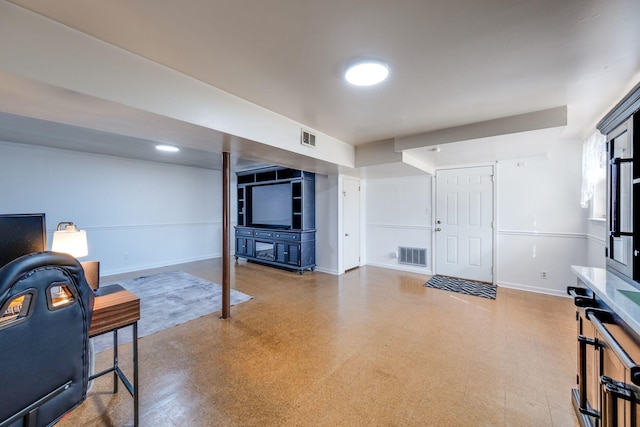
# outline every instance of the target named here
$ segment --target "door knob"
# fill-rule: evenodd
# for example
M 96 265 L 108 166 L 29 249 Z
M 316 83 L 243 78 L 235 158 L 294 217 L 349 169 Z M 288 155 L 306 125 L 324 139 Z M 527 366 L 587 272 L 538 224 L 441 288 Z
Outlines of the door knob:
M 439 232 L 443 230 L 439 227 L 434 230 L 437 232 Z
M 441 224 L 441 221 L 439 220 L 436 221 L 437 224 Z

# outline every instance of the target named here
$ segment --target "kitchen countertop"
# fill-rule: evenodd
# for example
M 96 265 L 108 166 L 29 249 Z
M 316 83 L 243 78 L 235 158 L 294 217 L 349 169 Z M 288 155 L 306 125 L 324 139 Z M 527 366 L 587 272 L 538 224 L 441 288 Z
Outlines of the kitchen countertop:
M 640 297 L 640 290 L 618 276 L 602 268 L 579 266 L 571 266 L 572 270 L 583 283 L 590 289 L 635 332 L 640 335 L 640 305 L 632 300 L 625 292 L 632 292 L 634 296 Z

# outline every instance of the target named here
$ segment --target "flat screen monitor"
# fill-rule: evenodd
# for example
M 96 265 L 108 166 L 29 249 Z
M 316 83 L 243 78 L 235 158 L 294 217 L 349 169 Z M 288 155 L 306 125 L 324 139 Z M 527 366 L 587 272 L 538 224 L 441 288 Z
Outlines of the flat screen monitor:
M 40 252 L 46 250 L 46 230 L 45 213 L 38 214 L 4 214 L 0 215 L 0 267 L 23 255 L 35 252 Z
M 290 183 L 283 183 L 281 184 L 275 184 L 255 186 L 252 188 L 251 207 L 251 225 L 256 226 L 280 228 L 286 229 L 291 228 L 292 222 L 292 192 Z

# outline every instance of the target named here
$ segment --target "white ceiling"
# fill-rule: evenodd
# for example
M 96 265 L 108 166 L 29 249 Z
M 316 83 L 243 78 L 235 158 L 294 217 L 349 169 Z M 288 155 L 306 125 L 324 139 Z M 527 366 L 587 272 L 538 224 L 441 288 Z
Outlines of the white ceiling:
M 575 138 L 584 135 L 640 78 L 640 0 L 398 0 L 280 0 L 274 1 L 252 0 L 117 0 L 101 1 L 71 0 L 48 2 L 37 0 L 12 0 L 11 2 L 97 38 L 171 68 L 351 144 L 358 145 L 567 105 L 568 121 L 561 138 Z M 372 56 L 386 60 L 392 69 L 389 79 L 378 87 L 350 87 L 341 77 L 345 64 L 360 56 Z

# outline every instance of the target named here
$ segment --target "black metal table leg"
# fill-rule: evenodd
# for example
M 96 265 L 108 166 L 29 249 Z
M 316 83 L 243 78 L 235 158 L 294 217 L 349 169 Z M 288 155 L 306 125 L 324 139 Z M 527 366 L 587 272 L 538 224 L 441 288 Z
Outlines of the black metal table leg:
M 138 427 L 139 419 L 139 404 L 138 381 L 138 332 L 137 321 L 132 325 L 133 329 L 133 383 L 134 416 L 134 426 Z
M 113 365 L 114 369 L 113 374 L 113 379 L 114 385 L 113 392 L 114 394 L 118 392 L 118 376 L 116 368 L 118 367 L 118 330 L 114 328 L 113 335 L 113 341 L 114 339 L 113 348 Z
M 90 376 L 89 379 L 90 381 L 113 371 L 114 379 L 113 393 L 118 393 L 118 383 L 121 381 L 129 393 L 133 397 L 134 409 L 134 427 L 139 426 L 139 410 L 138 373 L 138 328 L 137 321 L 132 323 L 107 332 L 113 332 L 114 347 L 113 350 L 113 366 Z M 118 329 L 131 325 L 133 338 L 132 342 L 133 358 L 133 384 L 126 376 L 119 366 L 118 345 Z

